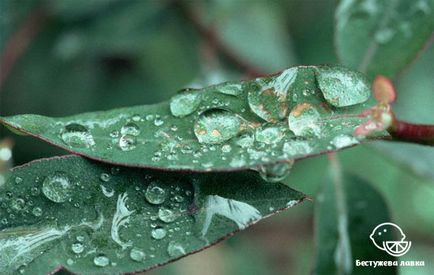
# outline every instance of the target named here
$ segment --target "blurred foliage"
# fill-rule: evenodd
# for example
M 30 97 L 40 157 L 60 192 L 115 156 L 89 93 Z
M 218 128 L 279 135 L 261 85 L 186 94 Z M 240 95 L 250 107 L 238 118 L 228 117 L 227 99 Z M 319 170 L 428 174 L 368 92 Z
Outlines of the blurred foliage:
M 227 0 L 188 1 L 182 6 L 179 1 L 101 0 L 50 0 L 0 0 L 0 51 L 4 53 L 7 43 L 23 27 L 30 16 L 40 9 L 45 10 L 46 18 L 22 55 L 18 58 L 0 89 L 0 115 L 35 113 L 52 116 L 63 116 L 86 111 L 104 110 L 117 107 L 159 102 L 168 98 L 183 87 L 208 85 L 216 82 L 243 78 L 245 72 L 226 54 L 219 50 L 199 33 L 185 9 L 193 9 L 206 27 L 218 34 L 231 51 L 262 72 L 269 73 L 297 64 L 337 63 L 333 45 L 334 16 L 336 0 L 320 0 L 235 1 Z M 403 259 L 424 259 L 430 266 L 423 268 L 400 268 L 400 274 L 432 274 L 434 253 L 434 183 L 433 170 L 434 150 L 416 145 L 386 144 L 360 146 L 339 154 L 344 170 L 370 182 L 385 198 L 395 222 L 402 226 L 413 243 L 411 251 Z M 213 248 L 151 272 L 148 274 L 202 274 L 204 270 L 212 274 L 308 274 L 312 269 L 314 250 L 312 225 L 313 203 L 308 202 L 257 225 Z M 394 108 L 401 118 L 421 123 L 433 123 L 434 51 L 432 47 L 398 80 L 398 100 Z M 327 157 L 319 157 L 298 162 L 286 184 L 314 197 L 325 180 L 328 163 Z M 43 157 L 66 153 L 29 137 L 15 137 L 2 126 L 0 130 L 0 139 L 9 138 L 14 141 L 13 156 L 16 165 Z

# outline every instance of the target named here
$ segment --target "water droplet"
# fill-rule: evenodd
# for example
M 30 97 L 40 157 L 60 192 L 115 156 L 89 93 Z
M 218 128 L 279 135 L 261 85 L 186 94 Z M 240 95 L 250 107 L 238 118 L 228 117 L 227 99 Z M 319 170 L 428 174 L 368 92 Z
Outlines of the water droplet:
M 164 228 L 158 227 L 154 229 L 151 232 L 151 236 L 155 239 L 157 240 L 162 239 L 166 236 L 167 232 Z
M 172 257 L 178 257 L 186 254 L 184 247 L 179 243 L 175 241 L 170 241 L 172 242 L 169 242 L 167 250 L 168 254 Z
M 360 143 L 359 142 L 356 138 L 348 135 L 341 134 L 333 138 L 333 139 L 331 142 L 331 144 L 335 146 L 338 149 L 345 147 L 347 147 L 353 145 Z
M 158 216 L 161 221 L 168 223 L 170 223 L 174 221 L 178 218 L 178 215 L 173 211 L 169 209 L 165 208 L 160 208 L 158 212 Z
M 103 267 L 107 266 L 110 262 L 109 258 L 106 256 L 102 254 L 100 254 L 96 256 L 93 261 L 96 266 Z
M 284 71 L 278 76 L 274 77 L 272 81 L 259 88 L 250 90 L 248 94 L 248 103 L 252 111 L 257 115 L 266 121 L 271 122 L 276 122 L 285 118 L 288 110 L 287 100 L 287 96 L 290 87 L 296 78 L 297 72 L 297 68 L 291 68 Z
M 71 246 L 71 250 L 76 254 L 80 254 L 81 253 L 84 251 L 84 247 L 83 244 L 82 244 L 78 242 L 77 243 L 73 243 Z
M 260 128 L 256 129 L 255 135 L 256 141 L 261 142 L 267 144 L 273 144 L 277 143 L 283 139 L 284 135 L 284 129 L 280 127 L 269 127 L 267 128 Z
M 344 107 L 359 104 L 365 102 L 370 96 L 371 92 L 369 83 L 361 73 L 353 71 L 340 67 L 323 67 L 317 68 L 316 78 L 317 78 L 319 87 L 328 103 L 336 107 Z
M 277 182 L 281 181 L 289 175 L 292 167 L 294 163 L 294 160 L 288 160 L 290 161 L 280 163 L 265 165 L 261 166 L 259 171 L 261 176 L 265 181 L 270 182 Z
M 145 260 L 146 256 L 145 252 L 143 250 L 133 247 L 130 251 L 130 258 L 134 261 L 139 262 L 143 262 Z
M 36 207 L 32 209 L 32 214 L 37 217 L 41 216 L 42 214 L 42 209 L 40 207 Z
M 40 194 L 40 190 L 36 187 L 32 187 L 30 191 L 31 195 L 36 196 Z
M 311 105 L 307 103 L 303 103 L 296 106 L 290 113 L 288 117 L 288 121 L 289 129 L 297 136 L 304 136 L 308 137 L 313 136 L 319 136 L 321 131 L 320 122 L 320 115 L 316 108 Z
M 50 200 L 54 202 L 59 203 L 64 202 L 70 198 L 72 186 L 68 177 L 64 172 L 57 172 L 54 174 L 46 177 L 42 185 L 42 191 L 45 196 Z
M 111 167 L 111 169 L 110 170 L 112 175 L 116 175 L 120 173 L 120 168 L 118 167 Z
M 101 186 L 102 193 L 105 194 L 103 195 L 109 198 L 113 196 L 115 192 L 113 188 L 102 185 Z
M 119 142 L 119 148 L 123 151 L 130 151 L 136 148 L 136 137 L 131 135 L 124 135 L 120 137 Z
M 232 150 L 232 147 L 228 144 L 224 144 L 226 145 L 223 145 L 221 149 L 223 151 L 221 152 L 228 153 Z
M 194 92 L 182 92 L 172 97 L 170 101 L 170 108 L 172 115 L 176 116 L 177 117 L 183 117 L 188 115 L 194 112 L 199 106 L 201 102 L 201 94 L 198 92 L 192 91 Z
M 243 148 L 248 148 L 252 146 L 253 146 L 254 141 L 254 137 L 248 134 L 244 134 L 237 139 L 236 144 Z
M 242 92 L 242 85 L 240 84 L 225 84 L 217 88 L 217 91 L 223 94 L 231 95 L 233 96 L 237 96 L 241 94 Z
M 237 135 L 241 129 L 241 122 L 240 118 L 231 112 L 225 110 L 219 109 L 211 109 L 201 114 L 194 126 L 194 132 L 200 143 L 215 144 L 221 143 L 230 139 Z
M 164 124 L 164 121 L 160 118 L 156 118 L 154 121 L 154 125 L 156 126 L 160 126 Z
M 154 183 L 151 183 L 147 188 L 145 195 L 146 198 L 149 203 L 154 204 L 160 204 L 164 202 L 166 198 L 166 194 L 165 190 Z
M 21 198 L 17 198 L 12 201 L 11 205 L 13 209 L 19 211 L 23 209 L 25 204 L 25 201 Z
M 184 201 L 184 197 L 183 197 L 180 195 L 175 195 L 174 199 L 175 201 L 180 203 Z
M 24 180 L 20 177 L 15 177 L 15 183 L 18 184 L 22 183 L 23 181 Z
M 80 124 L 76 123 L 71 123 L 67 125 L 66 125 L 60 134 L 60 136 L 63 142 L 68 145 L 73 147 L 88 148 L 96 144 L 92 135 L 86 127 Z
M 69 265 L 73 265 L 74 263 L 75 262 L 71 259 L 67 259 L 67 264 Z
M 111 177 L 110 175 L 106 173 L 102 173 L 100 176 L 101 181 L 106 182 L 108 182 L 109 181 Z
M 289 156 L 301 155 L 305 155 L 311 153 L 313 149 L 312 148 L 307 141 L 299 140 L 293 140 L 295 141 L 286 142 L 283 146 L 283 153 L 284 153 Z
M 121 128 L 121 134 L 124 135 L 138 136 L 140 133 L 140 129 L 138 125 L 134 123 L 131 122 L 126 124 Z

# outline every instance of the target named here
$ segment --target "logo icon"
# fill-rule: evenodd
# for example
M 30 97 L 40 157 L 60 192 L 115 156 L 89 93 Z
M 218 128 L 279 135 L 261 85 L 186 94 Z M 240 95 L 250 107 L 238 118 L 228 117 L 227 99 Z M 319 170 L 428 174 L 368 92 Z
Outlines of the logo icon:
M 385 222 L 375 227 L 370 236 L 370 238 L 376 247 L 381 250 L 386 251 L 389 255 L 397 257 L 401 256 L 407 253 L 411 246 L 411 241 L 405 241 L 406 237 L 401 228 L 397 225 L 389 222 Z M 398 237 L 398 240 L 394 239 Z

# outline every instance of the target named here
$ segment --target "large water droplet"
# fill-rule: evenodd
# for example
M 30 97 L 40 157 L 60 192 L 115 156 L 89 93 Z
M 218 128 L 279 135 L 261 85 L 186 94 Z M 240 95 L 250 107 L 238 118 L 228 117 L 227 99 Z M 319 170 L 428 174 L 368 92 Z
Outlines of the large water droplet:
M 201 94 L 198 92 L 192 91 L 194 92 L 183 92 L 176 95 L 171 98 L 170 103 L 170 108 L 172 115 L 176 116 L 177 117 L 181 117 L 186 116 L 194 112 L 199 106 L 201 102 Z
M 297 136 L 304 136 L 308 137 L 313 136 L 319 136 L 321 131 L 320 119 L 320 115 L 316 108 L 311 105 L 307 103 L 303 103 L 296 106 L 290 113 L 288 117 L 288 125 L 290 130 Z
M 288 160 L 287 162 L 283 162 L 274 164 L 265 165 L 261 166 L 259 171 L 261 176 L 265 181 L 270 182 L 277 182 L 281 181 L 289 175 L 292 167 L 294 163 L 294 160 Z
M 320 88 L 324 96 L 328 103 L 336 107 L 343 107 L 363 103 L 370 97 L 371 92 L 369 83 L 361 73 L 353 71 L 340 67 L 319 67 L 316 72 L 316 76 Z
M 106 256 L 102 254 L 100 254 L 96 256 L 93 261 L 96 266 L 103 267 L 107 266 L 110 262 L 109 258 Z
M 131 122 L 126 124 L 121 128 L 121 134 L 124 135 L 138 136 L 140 133 L 140 129 L 138 125 L 134 123 Z
M 219 109 L 213 109 L 202 113 L 196 122 L 194 126 L 194 132 L 200 143 L 215 144 L 221 143 L 230 139 L 237 135 L 241 129 L 241 122 L 240 118 L 231 112 L 225 110 Z
M 136 148 L 136 137 L 131 135 L 122 135 L 119 139 L 119 148 L 123 151 L 130 151 Z
M 151 236 L 155 239 L 157 240 L 162 239 L 166 236 L 167 232 L 164 228 L 158 227 L 154 229 L 151 232 Z
M 161 221 L 168 223 L 170 223 L 176 220 L 178 216 L 175 212 L 169 209 L 165 208 L 160 208 L 158 212 L 158 216 Z
M 152 183 L 147 187 L 146 191 L 145 196 L 148 202 L 152 204 L 161 204 L 165 201 L 166 197 L 166 193 L 164 189 L 160 187 L 157 184 L 153 183 Z
M 72 185 L 71 184 L 68 176 L 63 172 L 57 172 L 54 174 L 46 177 L 42 185 L 42 191 L 45 196 L 50 200 L 54 202 L 59 203 L 67 201 L 70 197 L 72 189 Z
M 146 255 L 144 251 L 138 248 L 135 248 L 135 247 L 130 250 L 130 258 L 134 261 L 138 262 L 142 262 L 146 259 Z
M 175 241 L 170 241 L 172 242 L 169 242 L 167 250 L 168 254 L 172 257 L 178 257 L 186 254 L 186 252 L 183 246 L 179 243 Z
M 257 89 L 251 89 L 248 93 L 248 103 L 252 111 L 261 118 L 269 122 L 276 122 L 285 118 L 288 110 L 287 97 L 291 84 L 295 81 L 297 73 L 297 68 L 291 68 L 284 71 L 278 76 L 277 76 L 270 82 Z
M 60 136 L 63 142 L 68 145 L 73 147 L 88 148 L 96 144 L 92 135 L 86 127 L 80 124 L 76 123 L 71 123 L 67 125 L 66 125 L 60 134 Z

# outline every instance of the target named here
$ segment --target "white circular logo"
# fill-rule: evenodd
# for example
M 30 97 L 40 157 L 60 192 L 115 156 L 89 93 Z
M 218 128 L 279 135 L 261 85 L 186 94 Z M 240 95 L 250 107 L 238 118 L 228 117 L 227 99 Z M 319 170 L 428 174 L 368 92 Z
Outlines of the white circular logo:
M 407 253 L 411 246 L 411 241 L 405 241 L 406 237 L 401 228 L 397 225 L 393 223 L 389 222 L 385 222 L 375 227 L 370 236 L 370 238 L 376 247 L 381 250 L 386 251 L 389 255 L 397 257 L 401 256 Z M 390 239 L 390 234 L 396 234 L 399 240 L 387 239 L 387 235 Z

